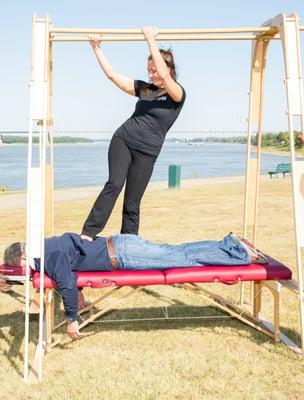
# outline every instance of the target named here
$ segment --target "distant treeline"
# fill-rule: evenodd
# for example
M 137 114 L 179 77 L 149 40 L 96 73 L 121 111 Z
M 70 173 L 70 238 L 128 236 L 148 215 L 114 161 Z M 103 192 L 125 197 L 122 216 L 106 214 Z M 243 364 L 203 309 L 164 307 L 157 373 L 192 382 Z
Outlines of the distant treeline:
M 226 143 L 247 144 L 247 137 L 245 136 L 224 137 L 210 136 L 211 137 L 199 138 L 176 138 L 172 137 L 167 139 L 168 142 L 181 142 L 186 143 L 190 142 L 203 143 Z M 279 132 L 277 133 L 266 133 L 262 134 L 262 141 L 261 143 L 262 147 L 270 147 L 282 150 L 289 150 L 289 132 Z M 103 141 L 109 141 L 109 139 L 97 139 L 95 140 L 82 137 L 60 136 L 53 139 L 55 144 L 68 143 L 89 143 Z M 27 143 L 29 139 L 25 136 L 5 135 L 0 135 L 4 144 Z M 296 131 L 294 134 L 295 148 L 298 149 L 302 148 L 302 143 L 300 137 L 300 132 Z M 257 134 L 253 134 L 251 144 L 256 146 L 257 142 Z M 37 136 L 33 137 L 33 143 L 38 143 L 38 137 Z
M 282 150 L 289 150 L 289 132 L 279 132 L 277 133 L 266 133 L 262 134 L 261 147 L 269 147 L 276 148 Z M 204 138 L 181 139 L 171 138 L 167 140 L 171 142 L 176 142 L 178 141 L 188 143 L 186 142 L 191 142 L 204 143 L 202 142 L 211 143 L 226 143 L 247 144 L 247 136 L 221 137 L 212 136 Z M 301 133 L 295 130 L 294 135 L 295 146 L 297 150 L 298 149 L 302 148 L 302 143 L 300 137 Z M 257 133 L 252 136 L 251 145 L 257 145 Z
M 273 134 L 267 133 L 263 134 L 262 137 L 261 146 L 264 147 L 274 147 L 283 150 L 288 150 L 290 149 L 289 138 L 289 132 L 278 132 L 277 134 Z M 299 131 L 295 131 L 294 134 L 295 149 L 301 149 L 303 146 L 301 139 L 301 132 Z M 255 136 L 253 144 L 257 144 L 257 136 Z
M 261 147 L 267 147 L 276 148 L 282 150 L 290 150 L 289 139 L 289 132 L 279 132 L 277 133 L 266 133 L 262 134 Z M 247 139 L 246 135 L 241 137 L 208 137 L 204 140 L 207 142 L 230 143 L 234 143 L 243 144 L 247 143 Z M 298 149 L 302 148 L 301 137 L 300 139 L 301 133 L 296 131 L 294 133 L 295 148 Z M 257 145 L 257 141 L 258 137 L 257 134 L 252 136 L 251 145 Z
M 89 143 L 94 142 L 94 140 L 86 138 L 80 137 L 63 136 L 59 137 L 54 137 L 52 141 L 56 144 L 69 143 Z M 4 144 L 24 144 L 28 143 L 28 137 L 24 136 L 6 135 L 2 135 L 2 140 Z M 33 139 L 33 143 L 38 143 L 38 137 L 34 135 Z

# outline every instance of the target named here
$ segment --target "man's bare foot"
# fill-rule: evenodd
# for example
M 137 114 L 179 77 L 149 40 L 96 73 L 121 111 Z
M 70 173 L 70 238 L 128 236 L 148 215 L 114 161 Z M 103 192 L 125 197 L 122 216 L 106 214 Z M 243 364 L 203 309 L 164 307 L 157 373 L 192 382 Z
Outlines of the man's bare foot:
M 90 237 L 86 235 L 80 235 L 80 238 L 83 240 L 93 241 L 93 238 Z

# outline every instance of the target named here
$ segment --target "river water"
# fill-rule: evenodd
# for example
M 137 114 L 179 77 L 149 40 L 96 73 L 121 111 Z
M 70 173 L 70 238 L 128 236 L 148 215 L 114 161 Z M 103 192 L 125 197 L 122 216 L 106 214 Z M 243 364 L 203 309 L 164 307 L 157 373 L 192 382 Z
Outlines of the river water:
M 179 143 L 166 142 L 158 159 L 152 177 L 152 181 L 168 180 L 168 165 L 173 164 L 181 165 L 181 179 L 191 179 L 201 177 L 236 176 L 245 174 L 246 145 L 235 144 L 202 143 L 198 144 L 178 142 Z M 55 188 L 102 185 L 106 182 L 108 173 L 107 154 L 108 142 L 96 142 L 87 144 L 61 144 L 55 145 Z M 10 190 L 26 189 L 27 145 L 5 145 L 0 148 L 0 185 L 7 185 Z M 289 162 L 288 155 L 284 156 L 271 154 L 262 154 L 261 167 L 262 173 L 273 170 L 279 162 Z M 38 146 L 34 146 L 34 166 L 38 159 Z

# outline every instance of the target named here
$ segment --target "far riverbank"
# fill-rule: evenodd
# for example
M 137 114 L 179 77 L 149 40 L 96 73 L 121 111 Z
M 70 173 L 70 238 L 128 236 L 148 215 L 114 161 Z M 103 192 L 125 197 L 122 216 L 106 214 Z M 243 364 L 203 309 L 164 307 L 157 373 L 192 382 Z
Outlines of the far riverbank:
M 290 155 L 290 151 L 288 150 L 282 150 L 272 147 L 265 147 L 261 148 L 261 153 L 264 154 L 269 154 L 273 155 L 289 157 Z M 295 150 L 295 154 L 298 156 L 304 155 L 304 147 L 303 149 L 299 149 Z M 257 148 L 256 146 L 252 146 L 252 148 L 255 152 Z

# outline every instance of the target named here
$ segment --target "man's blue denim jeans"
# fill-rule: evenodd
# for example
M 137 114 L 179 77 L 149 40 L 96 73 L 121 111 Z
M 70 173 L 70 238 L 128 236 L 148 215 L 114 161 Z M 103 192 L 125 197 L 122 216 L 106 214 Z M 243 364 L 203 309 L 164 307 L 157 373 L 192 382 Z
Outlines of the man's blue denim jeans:
M 241 244 L 230 234 L 220 241 L 203 241 L 187 243 L 178 245 L 160 244 L 152 243 L 136 235 L 128 234 L 122 235 L 113 236 L 119 270 L 125 270 L 166 269 L 170 268 L 211 265 L 245 265 L 251 263 L 251 259 L 245 247 Z

